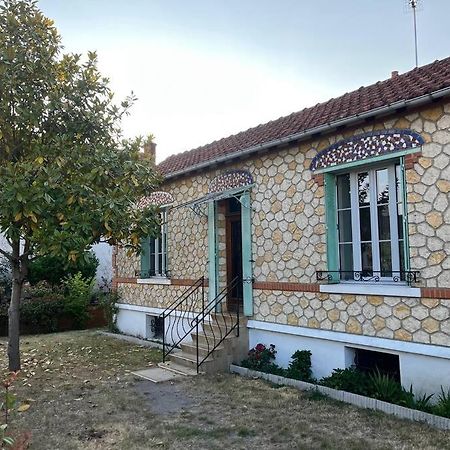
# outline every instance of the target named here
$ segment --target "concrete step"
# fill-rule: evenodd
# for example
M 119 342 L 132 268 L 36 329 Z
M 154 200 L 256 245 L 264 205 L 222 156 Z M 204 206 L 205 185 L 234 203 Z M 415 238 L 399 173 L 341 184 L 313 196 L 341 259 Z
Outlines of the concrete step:
M 222 314 L 220 313 L 214 313 L 210 314 L 210 322 L 221 324 L 226 324 L 229 326 L 231 326 L 237 323 L 237 316 L 234 314 L 226 313 L 226 312 Z M 244 316 L 239 316 L 239 326 L 246 326 L 247 324 L 247 318 Z
M 170 361 L 180 366 L 183 366 L 191 370 L 197 370 L 197 360 L 195 355 L 188 353 L 182 352 L 178 352 L 180 353 L 170 355 Z M 214 363 L 214 359 L 212 357 L 208 357 L 202 364 L 200 370 L 202 372 L 209 372 L 208 366 Z
M 210 329 L 209 331 L 196 333 L 195 332 L 191 333 L 192 343 L 195 347 L 198 338 L 199 346 L 204 347 L 211 346 L 214 342 L 218 343 L 221 339 L 220 335 L 216 332 L 213 336 Z M 237 338 L 234 329 L 229 335 L 225 337 L 225 338 L 220 345 L 224 347 L 229 348 Z
M 197 371 L 196 369 L 194 370 L 184 365 L 178 364 L 175 362 L 170 360 L 163 363 L 158 363 L 158 367 L 174 373 L 177 374 L 186 376 L 190 376 L 197 375 Z
M 202 362 L 198 372 L 205 373 L 213 373 L 219 371 L 227 371 L 231 362 L 232 362 L 232 357 L 226 352 L 220 352 L 215 354 L 215 357 L 210 356 Z M 190 370 L 196 370 L 197 366 L 197 361 L 196 356 L 188 353 L 181 352 L 176 354 L 170 355 L 170 360 L 176 364 L 187 367 Z M 200 357 L 200 361 L 204 358 Z
M 204 333 L 210 335 L 215 336 L 215 337 L 220 339 L 222 337 L 226 334 L 230 332 L 230 334 L 236 336 L 237 328 L 232 329 L 232 325 L 227 324 L 227 325 L 215 322 L 206 323 L 206 321 L 202 328 Z M 241 329 L 240 330 L 245 327 L 239 327 Z
M 195 344 L 197 343 L 192 343 L 194 344 L 181 344 L 181 348 L 184 353 L 189 354 L 196 356 L 197 348 Z M 205 357 L 209 352 L 212 347 L 213 342 L 211 339 L 209 349 L 206 345 L 202 346 L 203 345 L 199 345 L 199 354 L 201 357 Z M 214 359 L 214 354 L 217 352 L 225 351 L 225 347 L 221 345 L 219 345 L 214 351 L 212 355 L 211 355 Z

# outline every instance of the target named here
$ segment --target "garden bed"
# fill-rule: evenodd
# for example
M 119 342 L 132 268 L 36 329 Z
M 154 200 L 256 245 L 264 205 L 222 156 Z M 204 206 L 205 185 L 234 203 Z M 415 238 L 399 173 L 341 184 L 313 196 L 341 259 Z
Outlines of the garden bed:
M 253 370 L 232 364 L 230 367 L 230 372 L 249 378 L 260 378 L 278 385 L 284 385 L 294 387 L 301 390 L 315 390 L 333 399 L 354 405 L 360 407 L 384 412 L 402 418 L 420 422 L 424 422 L 430 425 L 443 430 L 450 430 L 450 419 L 432 414 L 382 401 L 373 398 L 355 394 L 340 390 L 334 389 L 324 386 L 281 376 Z

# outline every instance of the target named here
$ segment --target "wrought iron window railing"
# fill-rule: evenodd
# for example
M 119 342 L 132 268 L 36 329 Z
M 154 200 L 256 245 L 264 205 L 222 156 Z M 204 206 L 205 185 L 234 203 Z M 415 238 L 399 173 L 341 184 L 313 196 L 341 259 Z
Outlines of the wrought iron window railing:
M 135 275 L 137 278 L 144 279 L 155 277 L 166 278 L 170 278 L 170 273 L 168 270 L 164 273 L 159 273 L 159 274 L 154 271 L 149 270 L 145 271 L 141 270 L 135 270 Z
M 325 281 L 333 283 L 341 281 L 370 282 L 374 283 L 383 282 L 405 283 L 409 285 L 419 282 L 420 272 L 418 271 L 383 271 L 363 270 L 361 271 L 316 271 L 316 277 L 317 281 Z

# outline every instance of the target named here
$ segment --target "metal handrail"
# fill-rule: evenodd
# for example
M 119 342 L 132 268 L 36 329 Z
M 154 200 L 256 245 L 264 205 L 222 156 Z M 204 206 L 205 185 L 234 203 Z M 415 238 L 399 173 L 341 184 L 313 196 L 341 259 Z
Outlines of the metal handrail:
M 205 278 L 202 276 L 163 311 L 159 316 L 162 320 L 163 332 L 162 331 L 163 345 L 163 362 L 165 362 L 166 358 L 175 348 L 179 348 L 180 343 L 194 330 L 190 323 L 189 316 L 201 307 L 202 312 L 205 308 L 205 295 L 204 291 L 205 283 Z M 166 335 L 170 334 L 172 344 L 168 344 Z M 166 326 L 166 319 L 173 317 L 173 321 Z M 179 314 L 175 314 L 175 311 L 179 311 Z M 188 322 L 189 326 L 185 327 Z
M 223 301 L 227 299 L 229 294 L 243 279 L 236 277 L 212 300 L 203 308 L 202 312 L 193 319 L 192 323 L 196 329 L 197 337 L 196 343 L 197 369 L 197 373 L 203 363 L 235 329 L 236 331 L 236 336 L 239 337 L 239 329 L 240 317 L 239 304 L 237 307 L 235 316 L 231 311 L 224 311 L 224 308 L 220 307 Z M 203 336 L 205 337 L 207 353 L 202 359 L 199 355 L 199 345 L 198 332 L 200 323 L 203 323 Z M 209 315 L 209 321 L 207 325 L 210 328 L 212 335 L 207 334 L 205 328 L 205 318 Z M 218 336 L 216 336 L 213 325 L 217 324 Z M 219 322 L 218 317 L 222 317 L 222 321 Z M 210 316 L 213 311 L 215 316 Z M 229 322 L 225 319 L 230 318 Z

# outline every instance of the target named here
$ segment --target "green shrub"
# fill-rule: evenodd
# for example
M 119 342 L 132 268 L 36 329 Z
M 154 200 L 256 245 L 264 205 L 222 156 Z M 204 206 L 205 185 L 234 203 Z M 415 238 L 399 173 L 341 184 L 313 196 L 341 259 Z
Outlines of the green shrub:
M 438 399 L 438 403 L 434 406 L 433 411 L 436 414 L 440 415 L 444 417 L 450 418 L 450 388 L 446 393 L 444 390 L 442 386 L 441 387 L 441 392 Z
M 273 362 L 276 354 L 275 345 L 271 344 L 268 347 L 263 344 L 259 343 L 254 348 L 250 350 L 248 354 L 248 358 L 243 360 L 241 364 L 244 367 L 254 370 L 280 375 L 284 374 L 284 370 Z
M 38 257 L 30 263 L 28 278 L 29 282 L 34 285 L 41 281 L 46 281 L 52 285 L 58 285 L 62 283 L 64 279 L 81 272 L 82 278 L 89 279 L 94 278 L 99 263 L 97 258 L 93 252 L 86 252 L 74 263 L 68 263 L 67 260 L 61 257 L 51 256 L 44 256 Z
M 120 297 L 117 291 L 110 290 L 105 292 L 98 292 L 98 298 L 99 304 L 103 307 L 108 329 L 111 332 L 116 333 L 119 331 L 116 324 L 117 320 L 117 314 L 119 310 L 116 303 L 120 303 Z
M 308 350 L 298 350 L 292 355 L 291 359 L 292 359 L 286 372 L 286 376 L 290 378 L 296 379 L 308 382 L 314 382 L 314 379 L 312 378 L 311 361 L 311 357 L 312 353 Z
M 80 272 L 67 278 L 63 282 L 65 290 L 64 303 L 64 308 L 63 313 L 68 315 L 73 321 L 74 328 L 82 328 L 85 326 L 88 319 L 88 313 L 87 308 L 91 298 L 93 286 L 93 279 L 85 279 Z
M 20 311 L 21 321 L 32 328 L 36 332 L 54 332 L 58 331 L 58 320 L 63 312 L 64 308 L 64 302 L 62 299 L 52 300 L 41 298 L 37 298 L 39 299 L 27 300 L 22 303 L 20 307 Z
M 370 395 L 370 380 L 368 375 L 358 370 L 354 367 L 350 367 L 345 369 L 334 369 L 330 376 L 322 378 L 318 383 L 328 387 L 361 395 Z
M 62 300 L 64 297 L 63 286 L 54 286 L 50 285 L 47 281 L 41 281 L 36 284 L 28 286 L 24 288 L 24 298 L 32 300 L 40 299 L 51 300 Z

